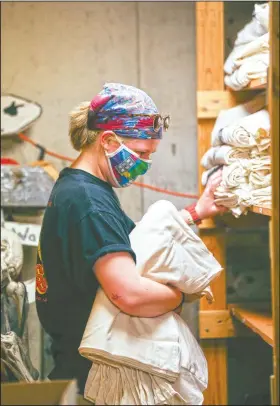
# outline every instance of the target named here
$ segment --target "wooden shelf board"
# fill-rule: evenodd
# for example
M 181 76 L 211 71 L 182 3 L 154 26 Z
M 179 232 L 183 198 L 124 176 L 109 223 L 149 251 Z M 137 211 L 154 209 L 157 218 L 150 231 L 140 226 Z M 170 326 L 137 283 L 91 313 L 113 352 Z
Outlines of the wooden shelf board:
M 231 311 L 233 316 L 242 323 L 258 335 L 266 342 L 273 347 L 273 325 L 272 316 L 270 312 L 258 309 L 254 309 L 249 307 L 231 307 Z
M 257 90 L 266 89 L 267 87 L 267 77 L 263 77 L 265 78 L 254 79 L 245 87 L 239 90 L 234 90 L 228 86 L 225 87 L 225 89 L 231 92 L 236 93 L 241 93 L 247 90 Z
M 266 78 L 253 79 L 250 83 L 246 88 L 247 89 L 265 89 L 267 85 L 267 78 L 265 77 Z
M 249 209 L 249 211 L 259 214 L 265 215 L 267 216 L 271 216 L 272 212 L 272 209 L 270 208 L 266 208 L 258 206 L 251 206 Z

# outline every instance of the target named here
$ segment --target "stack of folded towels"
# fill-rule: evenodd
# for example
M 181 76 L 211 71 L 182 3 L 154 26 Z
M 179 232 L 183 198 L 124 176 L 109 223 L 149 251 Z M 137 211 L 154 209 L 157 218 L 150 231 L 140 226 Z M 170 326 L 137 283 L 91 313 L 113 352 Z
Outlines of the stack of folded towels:
M 207 170 L 202 173 L 202 184 L 206 185 L 208 178 L 212 172 L 221 167 L 223 168 L 222 175 L 222 181 L 215 193 L 216 204 L 225 206 L 229 208 L 235 217 L 239 217 L 243 213 L 245 214 L 251 205 L 266 207 L 271 207 L 271 168 L 270 145 L 270 125 L 269 114 L 267 110 L 261 110 L 253 114 L 249 114 L 242 104 L 231 109 L 221 112 L 218 117 L 211 135 L 212 143 L 212 147 L 202 156 L 201 165 Z
M 101 288 L 97 294 L 79 349 L 80 354 L 93 362 L 86 384 L 84 397 L 98 405 L 201 405 L 203 401 L 203 392 L 207 386 L 208 378 L 207 363 L 202 351 L 187 325 L 177 313 L 170 312 L 154 318 L 133 317 L 123 313 L 109 300 Z M 137 257 L 136 267 L 139 274 L 163 284 L 168 284 L 176 287 L 186 294 L 187 302 L 192 296 L 200 297 L 207 293 L 212 297 L 209 285 L 221 272 L 222 268 L 200 239 L 184 221 L 173 204 L 166 201 L 158 201 L 152 205 L 130 235 L 131 245 Z
M 267 77 L 267 71 L 269 64 L 269 4 L 267 3 L 255 5 L 252 21 L 249 23 L 239 32 L 232 51 L 225 62 L 224 69 L 226 75 L 225 78 L 225 84 L 234 90 L 239 90 L 249 85 L 250 81 L 254 79 L 261 79 Z

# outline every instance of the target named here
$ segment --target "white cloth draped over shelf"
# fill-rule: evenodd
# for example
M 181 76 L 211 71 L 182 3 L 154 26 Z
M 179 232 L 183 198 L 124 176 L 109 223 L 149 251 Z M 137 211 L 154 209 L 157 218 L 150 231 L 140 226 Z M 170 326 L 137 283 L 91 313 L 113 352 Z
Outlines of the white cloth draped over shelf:
M 174 311 L 155 318 L 132 317 L 121 312 L 106 296 L 102 289 L 99 288 L 79 349 L 81 355 L 94 362 L 88 377 L 85 389 L 85 398 L 98 404 L 130 404 L 134 405 L 179 404 L 202 404 L 203 398 L 202 392 L 207 386 L 207 364 L 201 349 L 184 321 Z M 173 285 L 188 294 L 201 293 L 209 286 L 210 282 L 220 274 L 222 268 L 200 239 L 184 221 L 174 205 L 165 201 L 159 201 L 151 206 L 130 235 L 131 244 L 137 258 L 136 266 L 139 273 L 160 283 Z

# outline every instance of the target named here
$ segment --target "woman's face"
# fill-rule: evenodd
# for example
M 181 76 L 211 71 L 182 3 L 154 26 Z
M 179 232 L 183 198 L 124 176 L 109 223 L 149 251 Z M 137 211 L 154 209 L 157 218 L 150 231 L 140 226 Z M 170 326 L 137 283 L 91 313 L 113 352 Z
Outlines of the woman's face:
M 143 139 L 121 138 L 112 133 L 106 132 L 101 135 L 100 140 L 103 148 L 107 154 L 112 154 L 119 148 L 121 143 L 134 153 L 138 155 L 141 160 L 152 160 L 152 154 L 155 153 L 159 144 L 160 140 L 152 139 Z M 105 158 L 103 169 L 103 172 L 110 184 L 127 185 L 123 178 L 131 179 L 131 181 L 136 180 L 138 176 L 141 176 L 141 172 L 145 173 L 145 164 L 138 163 L 134 168 L 128 169 L 124 169 L 125 165 L 121 164 L 127 161 L 122 161 L 124 155 L 121 155 L 117 158 L 114 154 L 109 160 Z M 115 176 L 119 177 L 116 183 L 111 177 L 113 169 Z M 116 173 L 122 174 L 117 176 Z M 110 168 L 111 165 L 115 168 Z M 119 170 L 123 171 L 125 172 L 119 172 Z
M 138 154 L 141 159 L 152 159 L 152 154 L 155 153 L 161 140 L 153 139 L 143 139 L 123 138 L 117 137 L 111 132 L 104 132 L 100 140 L 102 145 L 102 149 L 105 149 L 108 153 L 112 153 L 119 148 L 121 142 L 137 154 Z
M 123 140 L 123 143 L 129 148 L 137 154 L 138 154 L 141 159 L 145 159 L 147 160 L 152 159 L 152 154 L 155 153 L 159 144 L 160 140 L 156 140 L 152 139 L 147 140 L 143 139 L 144 140 L 136 139 L 131 139 L 127 140 Z

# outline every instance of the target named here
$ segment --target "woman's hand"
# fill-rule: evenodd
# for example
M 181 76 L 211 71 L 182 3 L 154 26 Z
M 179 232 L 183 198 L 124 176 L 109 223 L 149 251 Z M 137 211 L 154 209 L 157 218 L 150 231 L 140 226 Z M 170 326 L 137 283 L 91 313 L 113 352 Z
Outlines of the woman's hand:
M 214 217 L 218 214 L 223 214 L 229 210 L 223 206 L 217 206 L 214 202 L 215 198 L 214 193 L 216 189 L 220 184 L 222 180 L 222 168 L 217 171 L 210 176 L 204 191 L 197 203 L 196 207 L 196 211 L 200 219 L 202 220 L 206 218 Z

